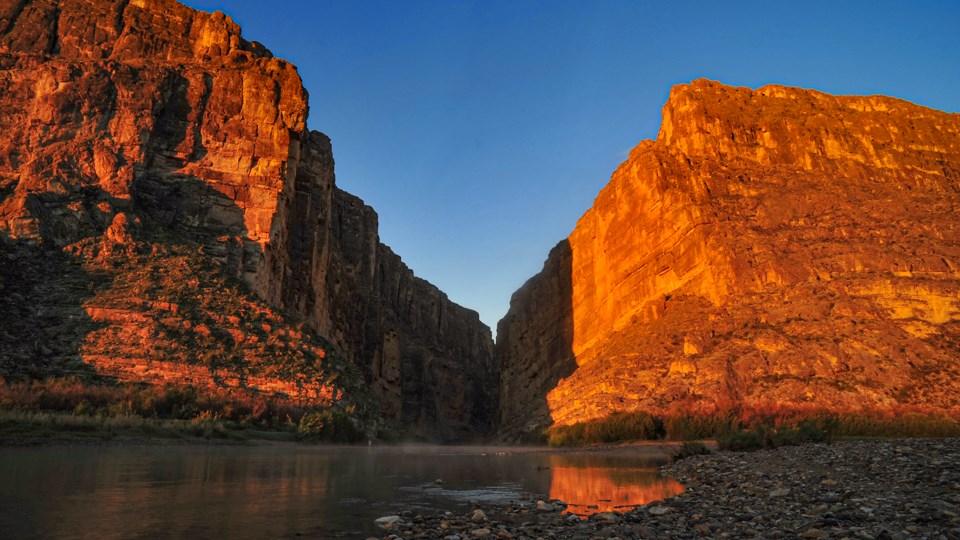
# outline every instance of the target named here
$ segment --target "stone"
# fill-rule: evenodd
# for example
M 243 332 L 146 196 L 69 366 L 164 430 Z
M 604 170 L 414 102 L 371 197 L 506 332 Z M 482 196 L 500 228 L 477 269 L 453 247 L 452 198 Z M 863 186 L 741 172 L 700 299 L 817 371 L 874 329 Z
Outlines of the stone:
M 768 493 L 768 496 L 776 498 L 781 497 L 785 497 L 789 495 L 791 490 L 788 488 L 782 488 L 773 490 Z
M 546 502 L 542 500 L 538 500 L 536 504 L 536 511 L 541 512 L 554 512 L 558 510 L 558 507 L 552 504 Z
M 388 530 L 392 529 L 401 519 L 400 516 L 394 515 L 389 516 L 385 516 L 374 520 L 374 524 L 378 527 Z
M 635 147 L 568 236 L 549 252 L 542 270 L 513 295 L 509 312 L 498 324 L 496 354 L 501 365 L 500 414 L 506 436 L 594 419 L 618 411 L 675 412 L 713 410 L 718 404 L 739 410 L 820 408 L 837 412 L 871 410 L 893 414 L 902 406 L 955 414 L 957 342 L 960 337 L 960 267 L 956 253 L 960 192 L 960 117 L 883 96 L 833 96 L 816 91 L 772 85 L 753 90 L 700 79 L 671 89 L 658 136 Z
M 480 538 L 491 535 L 491 530 L 487 528 L 481 528 L 475 529 L 470 531 L 470 534 L 475 537 Z
M 478 523 L 486 521 L 488 519 L 486 513 L 481 509 L 476 509 L 471 513 L 470 520 L 475 523 Z
M 647 509 L 648 513 L 655 516 L 662 516 L 671 513 L 672 511 L 671 507 L 661 506 L 655 506 Z

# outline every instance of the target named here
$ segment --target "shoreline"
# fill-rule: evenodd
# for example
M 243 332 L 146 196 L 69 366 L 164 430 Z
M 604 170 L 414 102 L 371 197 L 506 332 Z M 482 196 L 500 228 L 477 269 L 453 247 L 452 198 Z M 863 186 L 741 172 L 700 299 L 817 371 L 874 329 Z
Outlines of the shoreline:
M 691 457 L 661 468 L 661 474 L 671 475 L 687 487 L 680 495 L 622 512 L 606 512 L 584 519 L 564 513 L 556 501 L 518 501 L 504 506 L 477 506 L 467 514 L 424 516 L 405 513 L 382 534 L 383 539 L 434 538 L 456 540 L 489 538 L 524 539 L 555 538 L 585 540 L 599 538 L 856 538 L 866 540 L 922 538 L 960 539 L 960 439 L 900 439 L 877 441 L 846 441 L 795 446 L 752 452 L 719 452 Z

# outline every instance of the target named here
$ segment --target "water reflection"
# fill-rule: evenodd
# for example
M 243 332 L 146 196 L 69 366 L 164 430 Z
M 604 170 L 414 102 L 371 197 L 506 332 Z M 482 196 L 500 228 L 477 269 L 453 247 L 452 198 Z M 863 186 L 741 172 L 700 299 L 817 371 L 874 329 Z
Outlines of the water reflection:
M 551 499 L 559 499 L 569 504 L 568 512 L 583 515 L 588 515 L 600 512 L 618 511 L 623 512 L 640 505 L 674 496 L 685 489 L 680 483 L 671 478 L 661 476 L 656 468 L 638 467 L 634 461 L 617 458 L 594 457 L 593 459 L 574 456 L 555 455 L 550 458 L 552 476 L 550 495 Z
M 560 455 L 540 449 L 496 449 L 416 446 L 384 448 L 248 447 L 167 446 L 161 447 L 69 448 L 0 448 L 0 535 L 4 538 L 153 538 L 158 537 L 229 538 L 365 538 L 375 532 L 372 519 L 404 510 L 431 513 L 446 511 L 467 512 L 472 501 L 500 504 L 527 498 L 548 496 L 581 505 L 570 509 L 580 514 L 647 502 L 677 493 L 680 485 L 657 474 L 649 458 L 585 455 L 577 453 Z

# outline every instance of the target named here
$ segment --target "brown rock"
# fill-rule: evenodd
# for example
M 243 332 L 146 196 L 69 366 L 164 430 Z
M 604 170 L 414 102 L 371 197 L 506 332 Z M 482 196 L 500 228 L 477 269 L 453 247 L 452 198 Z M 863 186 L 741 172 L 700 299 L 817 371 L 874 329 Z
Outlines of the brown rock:
M 658 139 L 638 144 L 567 240 L 552 251 L 542 271 L 514 295 L 509 313 L 498 325 L 497 356 L 503 367 L 501 413 L 507 432 L 513 435 L 557 422 L 563 424 L 603 416 L 615 410 L 708 411 L 726 407 L 847 410 L 919 407 L 958 414 L 956 341 L 960 338 L 960 223 L 955 219 L 960 201 L 960 117 L 891 98 L 837 96 L 775 85 L 752 90 L 700 80 L 672 89 Z M 525 415 L 526 426 L 511 420 Z

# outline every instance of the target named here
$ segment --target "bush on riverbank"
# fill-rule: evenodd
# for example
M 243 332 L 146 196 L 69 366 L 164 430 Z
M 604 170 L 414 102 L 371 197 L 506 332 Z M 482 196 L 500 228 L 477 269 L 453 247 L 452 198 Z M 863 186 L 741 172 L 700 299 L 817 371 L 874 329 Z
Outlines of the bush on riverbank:
M 594 443 L 609 443 L 633 440 L 648 440 L 662 438 L 664 434 L 663 422 L 659 418 L 644 412 L 615 412 L 607 417 L 587 422 L 582 422 L 566 426 L 555 426 L 548 429 L 546 433 L 548 444 L 552 446 L 569 446 Z
M 813 419 L 802 421 L 796 424 L 778 424 L 771 422 L 758 422 L 745 429 L 735 430 L 723 435 L 717 439 L 720 450 L 747 451 L 829 441 L 834 439 L 829 427 L 833 425 L 833 419 L 826 418 L 817 420 Z
M 173 439 L 192 439 L 243 441 L 252 439 L 278 441 L 296 441 L 295 433 L 289 431 L 259 430 L 243 426 L 235 422 L 200 418 L 190 420 L 145 418 L 136 416 L 116 417 L 76 415 L 71 413 L 0 410 L 0 438 L 27 439 L 140 439 L 144 438 Z
M 671 452 L 670 457 L 671 463 L 675 463 L 684 459 L 695 456 L 710 454 L 710 449 L 704 444 L 697 441 L 683 441 L 681 445 Z
M 565 426 L 553 426 L 544 432 L 550 446 L 561 446 L 663 439 L 675 441 L 716 440 L 720 449 L 743 451 L 829 441 L 839 438 L 960 437 L 960 420 L 924 411 L 904 408 L 872 413 L 844 414 L 819 410 L 790 410 L 768 407 L 699 413 L 677 413 L 661 417 L 642 412 L 614 413 L 607 417 Z
M 836 425 L 833 429 L 833 434 L 838 437 L 858 438 L 873 437 L 889 438 L 894 437 L 923 438 L 960 437 L 960 422 L 956 419 L 927 413 L 907 411 L 899 414 L 891 415 L 847 415 L 838 417 Z
M 365 435 L 354 419 L 349 416 L 343 411 L 331 409 L 321 411 L 311 412 L 303 415 L 298 423 L 297 435 L 300 440 L 311 441 L 322 441 L 340 443 L 352 443 L 364 440 Z
M 229 389 L 206 389 L 201 392 L 191 386 L 98 385 L 86 383 L 77 377 L 68 377 L 0 384 L 0 421 L 4 422 L 8 433 L 28 434 L 31 429 L 44 433 L 58 430 L 68 432 L 98 432 L 107 437 L 118 431 L 130 434 L 216 438 L 246 438 L 238 432 L 248 432 L 261 439 L 267 431 L 285 435 L 281 438 L 292 439 L 296 436 L 305 441 L 350 442 L 361 439 L 363 435 L 359 420 L 340 410 L 312 408 L 281 399 L 266 397 Z
M 740 422 L 735 415 L 716 413 L 699 415 L 695 414 L 681 414 L 666 416 L 663 420 L 667 439 L 674 441 L 689 441 L 696 440 L 717 439 L 739 428 Z

